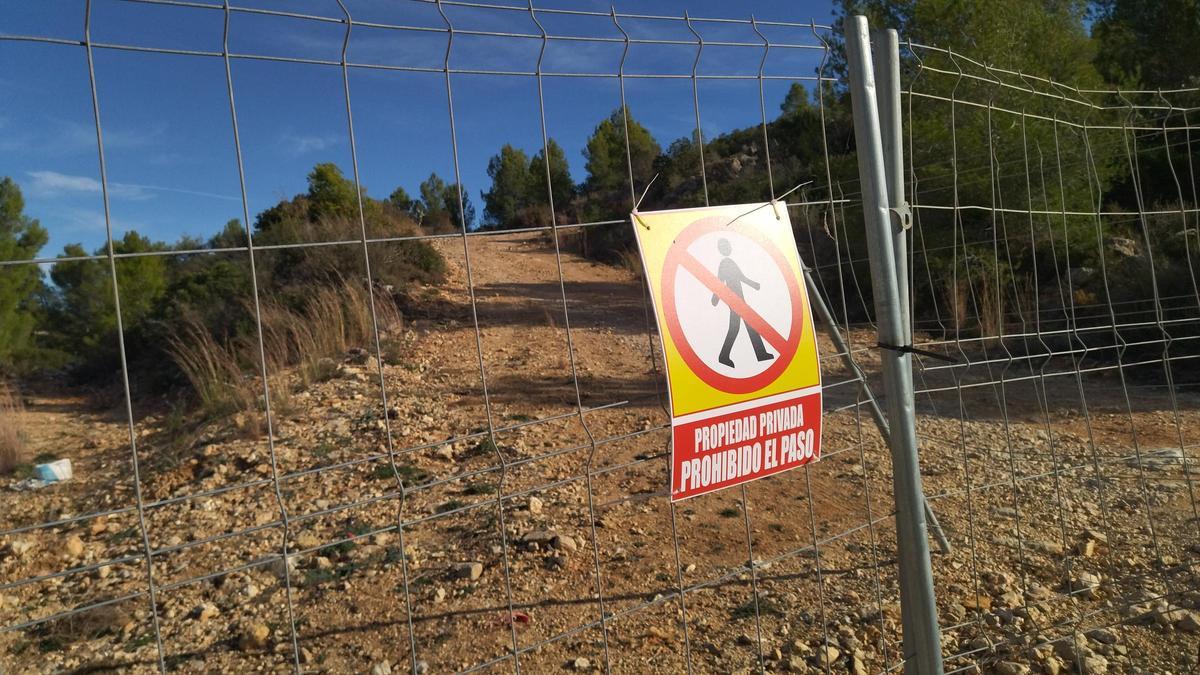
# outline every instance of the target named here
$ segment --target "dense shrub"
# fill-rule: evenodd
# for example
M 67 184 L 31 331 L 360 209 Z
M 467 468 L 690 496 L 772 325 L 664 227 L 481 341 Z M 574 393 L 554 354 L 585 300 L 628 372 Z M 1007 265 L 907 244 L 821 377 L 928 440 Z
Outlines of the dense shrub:
M 256 345 L 259 315 L 271 336 L 288 335 L 287 348 L 277 345 L 279 367 L 301 363 L 296 354 L 301 323 L 312 322 L 310 352 L 329 356 L 332 347 L 318 339 L 331 334 L 319 322 L 355 318 L 356 324 L 339 343 L 362 338 L 363 295 L 368 285 L 362 236 L 388 241 L 368 244 L 373 284 L 392 291 L 377 295 L 384 318 L 396 308 L 390 293 L 402 293 L 412 283 L 438 283 L 445 273 L 445 261 L 428 242 L 409 238 L 424 233 L 409 211 L 362 194 L 361 201 L 349 180 L 332 164 L 318 164 L 308 176 L 308 191 L 259 213 L 251 233 L 236 219 L 206 243 L 184 238 L 172 246 L 129 232 L 114 243 L 124 337 L 134 386 L 150 391 L 190 384 L 206 410 L 246 410 L 254 398 L 236 373 L 248 372 L 248 345 Z M 74 375 L 87 381 L 110 382 L 119 365 L 116 310 L 107 247 L 95 250 L 93 260 L 80 245 L 69 244 L 49 273 L 54 286 L 43 306 L 49 320 L 44 341 L 59 352 L 72 355 Z M 252 279 L 248 243 L 254 241 L 257 278 Z M 332 303 L 330 293 L 344 295 L 347 304 Z M 253 309 L 255 281 L 260 303 L 258 316 Z M 322 313 L 311 305 L 319 299 L 328 305 Z

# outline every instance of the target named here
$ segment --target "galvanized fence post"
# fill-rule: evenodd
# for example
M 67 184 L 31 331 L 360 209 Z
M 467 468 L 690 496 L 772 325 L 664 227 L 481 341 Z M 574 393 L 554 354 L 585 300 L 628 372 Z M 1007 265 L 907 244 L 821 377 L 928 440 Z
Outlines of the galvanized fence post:
M 893 29 L 875 30 L 873 54 L 882 145 L 890 216 L 893 222 L 892 237 L 901 311 L 902 329 L 906 345 L 912 340 L 908 250 L 908 234 L 912 220 L 910 207 L 905 197 L 904 171 L 900 90 L 899 43 L 897 31 Z M 923 506 L 930 529 L 943 554 L 951 554 L 952 548 L 926 499 Z
M 941 649 L 925 515 L 925 504 L 918 461 L 911 360 L 910 341 L 903 297 L 908 293 L 899 274 L 896 247 L 900 222 L 892 222 L 874 73 L 866 17 L 848 16 L 844 24 L 846 50 L 865 223 L 890 432 L 889 442 L 893 463 L 905 669 L 907 673 L 938 674 L 943 672 Z
M 899 46 L 897 32 L 893 29 L 874 31 L 873 57 L 876 86 L 876 102 L 878 111 L 890 218 L 899 223 L 891 232 L 898 284 L 903 334 L 911 338 L 909 285 L 908 278 L 907 232 L 911 221 L 905 194 L 903 163 L 902 126 L 899 81 Z

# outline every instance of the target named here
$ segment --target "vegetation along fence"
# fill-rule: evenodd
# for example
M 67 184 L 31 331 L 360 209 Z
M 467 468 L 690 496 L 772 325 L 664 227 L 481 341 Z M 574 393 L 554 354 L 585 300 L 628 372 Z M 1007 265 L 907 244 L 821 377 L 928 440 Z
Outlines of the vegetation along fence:
M 602 670 L 624 672 L 1186 672 L 1200 664 L 1200 534 L 1195 461 L 1200 439 L 1199 90 L 1123 84 L 1182 66 L 1149 50 L 1091 52 L 1077 7 L 1018 10 L 1014 1 L 949 19 L 904 4 L 864 3 L 874 23 L 901 29 L 868 36 L 854 3 L 838 3 L 849 29 L 806 21 L 701 18 L 451 1 L 265 3 L 89 0 L 0 11 L 0 176 L 0 462 L 0 671 L 399 672 Z M 737 488 L 673 504 L 666 493 L 670 430 L 658 342 L 627 215 L 631 211 L 773 200 L 786 197 L 818 323 L 825 410 L 821 461 Z M 1116 1 L 1088 20 L 1093 34 L 1136 42 L 1138 25 Z M 573 180 L 567 149 L 584 157 L 585 180 Z M 366 188 L 408 182 L 386 196 Z M 491 181 L 473 198 L 467 182 Z

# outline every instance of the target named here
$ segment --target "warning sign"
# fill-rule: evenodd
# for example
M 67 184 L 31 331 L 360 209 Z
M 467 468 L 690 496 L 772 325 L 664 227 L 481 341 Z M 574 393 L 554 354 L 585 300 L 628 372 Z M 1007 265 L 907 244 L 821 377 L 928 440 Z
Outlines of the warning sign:
M 667 368 L 673 432 L 671 475 L 671 499 L 680 500 L 771 475 L 820 458 L 821 403 L 820 375 L 815 335 L 797 251 L 786 209 L 768 203 L 633 214 L 633 223 L 652 295 Z

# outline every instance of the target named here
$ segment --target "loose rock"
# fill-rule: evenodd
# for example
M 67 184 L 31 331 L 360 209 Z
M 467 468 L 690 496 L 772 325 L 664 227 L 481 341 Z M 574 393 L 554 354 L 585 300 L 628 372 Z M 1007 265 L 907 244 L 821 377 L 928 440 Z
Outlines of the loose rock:
M 481 576 L 483 569 L 483 563 L 476 561 L 460 563 L 453 568 L 453 577 L 459 579 L 476 580 Z
M 20 558 L 33 549 L 35 545 L 32 541 L 26 540 L 14 540 L 8 544 L 8 549 L 15 557 Z
M 552 546 L 554 539 L 559 535 L 551 530 L 533 530 L 522 535 L 519 541 L 522 545 L 529 548 L 538 547 L 543 549 Z
M 219 615 L 220 613 L 219 608 L 215 605 L 210 603 L 206 603 L 199 606 L 196 610 L 196 616 L 199 621 L 204 622 L 209 620 Z
M 1200 633 L 1200 613 L 1192 611 L 1183 612 L 1183 616 L 1177 620 L 1174 625 L 1178 629 L 1190 633 Z
M 832 665 L 840 656 L 840 651 L 829 645 L 824 645 L 817 649 L 816 657 L 818 665 L 826 668 Z
M 1108 660 L 1104 657 L 1095 653 L 1088 653 L 1081 661 L 1082 671 L 1083 675 L 1102 675 L 1108 672 L 1109 664 Z
M 84 544 L 78 535 L 71 535 L 66 541 L 64 545 L 64 549 L 67 554 L 72 557 L 78 557 L 82 555 L 84 551 Z
M 1086 572 L 1079 572 L 1071 585 L 1071 590 L 1080 594 L 1086 598 L 1092 599 L 1096 597 L 1098 589 L 1102 581 L 1101 577 L 1097 574 Z
M 1064 547 L 1058 542 L 1050 540 L 1032 540 L 1028 542 L 1028 547 L 1034 551 L 1050 555 L 1061 555 L 1064 551 Z
M 972 596 L 968 596 L 959 602 L 964 608 L 982 611 L 987 611 L 991 609 L 992 603 L 992 598 L 981 593 Z
M 270 634 L 270 629 L 266 624 L 260 623 L 255 623 L 248 626 L 242 633 L 239 642 L 240 647 L 243 651 L 264 650 L 267 646 Z

